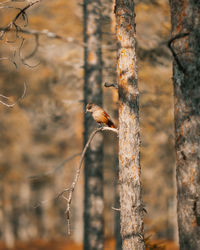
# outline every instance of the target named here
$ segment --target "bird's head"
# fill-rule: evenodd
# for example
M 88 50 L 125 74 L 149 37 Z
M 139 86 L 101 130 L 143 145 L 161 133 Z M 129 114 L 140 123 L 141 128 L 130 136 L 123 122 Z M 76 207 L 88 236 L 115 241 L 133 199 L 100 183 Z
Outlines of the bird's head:
M 88 104 L 87 104 L 86 108 L 86 112 L 93 112 L 93 110 L 94 104 L 90 103 Z

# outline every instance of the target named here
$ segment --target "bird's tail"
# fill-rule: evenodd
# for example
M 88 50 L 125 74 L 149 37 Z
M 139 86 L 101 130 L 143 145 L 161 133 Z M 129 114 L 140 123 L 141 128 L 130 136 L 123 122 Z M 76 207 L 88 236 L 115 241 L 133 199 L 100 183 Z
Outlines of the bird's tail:
M 111 121 L 113 120 L 108 119 L 108 121 L 107 125 L 112 128 L 116 128 L 115 124 Z

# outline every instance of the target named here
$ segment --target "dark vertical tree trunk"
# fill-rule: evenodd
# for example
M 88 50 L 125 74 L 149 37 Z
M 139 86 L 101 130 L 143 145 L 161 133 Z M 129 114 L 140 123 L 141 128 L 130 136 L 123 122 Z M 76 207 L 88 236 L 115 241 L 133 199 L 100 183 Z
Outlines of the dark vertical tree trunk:
M 170 3 L 171 7 L 172 33 L 171 47 L 174 52 L 174 62 L 173 75 L 174 87 L 175 109 L 175 134 L 176 156 L 177 198 L 178 200 L 177 205 L 178 219 L 179 235 L 180 249 L 189 250 L 200 249 L 200 160 L 199 162 L 200 156 L 200 1 L 192 0 L 171 0 Z
M 103 150 L 102 146 L 103 138 L 101 133 L 98 133 L 95 137 L 90 146 L 85 158 L 85 192 L 84 225 L 84 249 L 87 250 L 94 249 L 96 250 L 104 248 L 104 230 L 103 207 L 104 209 L 103 200 L 103 168 L 102 164 L 103 160 Z M 91 102 L 102 106 L 102 68 L 101 45 L 101 0 L 84 0 L 84 39 L 85 47 L 84 54 L 85 68 L 84 99 L 85 108 L 87 103 Z M 85 128 L 84 141 L 86 143 L 90 134 L 97 126 L 91 116 L 85 115 L 85 119 L 84 124 Z
M 143 209 L 141 197 L 140 166 L 140 160 L 139 156 L 140 144 L 139 121 L 139 93 L 137 83 L 137 73 L 135 47 L 135 25 L 134 2 L 133 0 L 116 0 L 115 12 L 116 16 L 116 33 L 119 46 L 118 53 L 117 72 L 118 70 L 119 94 L 119 171 L 120 193 L 120 208 L 122 244 L 124 250 L 128 250 L 132 249 L 137 250 L 144 249 L 143 224 Z

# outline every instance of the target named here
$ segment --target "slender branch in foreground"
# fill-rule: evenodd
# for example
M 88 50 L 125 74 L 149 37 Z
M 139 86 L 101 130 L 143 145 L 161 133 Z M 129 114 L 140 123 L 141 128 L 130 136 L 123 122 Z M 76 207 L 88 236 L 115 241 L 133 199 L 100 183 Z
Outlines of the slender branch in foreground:
M 13 60 L 10 58 L 6 57 L 2 57 L 1 59 L 0 57 L 0 61 L 7 60 L 12 63 L 15 67 L 17 70 L 17 63 Z
M 84 157 L 89 146 L 95 135 L 99 132 L 106 131 L 110 131 L 118 134 L 118 130 L 114 128 L 106 127 L 102 127 L 95 129 L 91 134 L 82 152 L 81 156 L 75 176 L 73 181 L 70 187 L 70 188 L 67 189 L 61 192 L 58 196 L 58 199 L 61 195 L 67 202 L 67 207 L 65 212 L 66 214 L 67 219 L 67 223 L 68 235 L 72 234 L 71 233 L 70 228 L 70 207 L 72 199 L 73 193 L 75 189 L 77 183 L 80 175 L 82 163 L 83 163 Z M 63 194 L 66 192 L 68 192 L 68 197 L 63 197 Z
M 21 15 L 22 15 L 23 19 L 27 21 L 28 21 L 28 18 L 26 14 L 26 10 L 39 2 L 40 2 L 40 0 L 36 0 L 38 1 L 31 2 L 22 9 L 20 8 L 11 7 L 17 9 L 21 10 L 17 13 L 17 14 L 13 19 L 7 26 L 3 27 L 0 28 L 1 32 L 0 40 L 1 39 L 3 39 L 3 35 L 4 36 L 6 32 L 10 31 L 10 30 L 13 26 L 15 27 L 16 35 L 17 37 L 17 33 L 20 28 L 20 27 L 16 22 Z M 6 8 L 5 5 L 4 8 Z
M 26 29 L 20 28 L 18 31 L 18 33 L 21 33 L 34 36 L 46 36 L 48 38 L 53 39 L 57 39 L 62 40 L 69 43 L 75 43 L 80 44 L 80 42 L 72 37 L 64 37 L 56 33 L 50 31 L 46 29 L 42 30 Z M 8 31 L 15 32 L 17 31 L 15 29 L 11 29 Z M 4 30 L 2 29 L 4 28 L 0 28 L 0 31 Z
M 5 106 L 9 107 L 13 107 L 22 99 L 23 99 L 26 93 L 26 88 L 27 90 L 26 83 L 24 83 L 24 89 L 22 94 L 18 99 L 17 101 L 11 104 L 7 103 L 4 101 L 0 100 L 0 103 L 4 105 Z M 0 97 L 5 99 L 9 100 L 9 97 L 5 96 L 1 94 L 0 93 Z
M 11 32 L 9 31 L 15 32 L 15 37 L 14 41 L 8 41 L 6 38 L 7 43 L 14 43 L 18 40 L 17 39 L 21 38 L 22 40 L 19 50 L 19 56 L 23 64 L 29 67 L 34 67 L 36 66 L 32 66 L 24 61 L 34 56 L 36 53 L 38 49 L 39 45 L 39 40 L 38 42 L 39 36 L 36 34 L 34 34 L 35 38 L 35 47 L 31 53 L 27 56 L 24 58 L 22 58 L 21 54 L 21 50 L 23 46 L 25 38 L 22 37 L 18 34 L 24 30 L 20 27 L 22 26 L 16 23 L 20 16 L 23 18 L 23 27 L 27 26 L 28 24 L 28 16 L 26 12 L 29 8 L 36 4 L 40 2 L 42 0 L 35 0 L 37 1 L 29 2 L 24 8 L 20 8 L 11 6 L 1 6 L 0 8 L 6 8 L 19 10 L 19 11 L 16 15 L 10 22 L 9 24 L 3 27 L 0 27 L 0 40 L 4 40 L 3 39 L 6 33 Z
M 22 37 L 22 41 L 20 46 L 19 49 L 19 58 L 20 58 L 22 63 L 27 66 L 31 68 L 37 67 L 40 63 L 38 63 L 35 65 L 31 65 L 26 62 L 26 60 L 30 59 L 31 58 L 35 55 L 38 50 L 39 46 L 39 38 L 36 34 L 34 37 L 35 37 L 35 46 L 32 52 L 28 55 L 24 57 L 21 56 L 21 51 L 23 47 L 25 40 L 26 39 Z

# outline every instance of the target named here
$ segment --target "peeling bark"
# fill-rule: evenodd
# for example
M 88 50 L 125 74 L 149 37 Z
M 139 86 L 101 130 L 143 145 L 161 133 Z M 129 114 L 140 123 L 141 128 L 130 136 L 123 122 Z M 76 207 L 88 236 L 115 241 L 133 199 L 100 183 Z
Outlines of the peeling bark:
M 116 0 L 115 10 L 116 18 L 116 34 L 119 47 L 118 52 L 118 61 L 117 65 L 119 88 L 119 172 L 120 194 L 120 202 L 121 232 L 123 249 L 131 250 L 132 249 L 137 250 L 144 249 L 143 224 L 143 208 L 141 194 L 140 172 L 141 172 L 139 155 L 140 145 L 139 120 L 139 94 L 137 82 L 137 73 L 135 47 L 135 25 L 134 2 L 133 0 Z
M 85 199 L 84 203 L 85 207 L 84 216 L 84 249 L 87 250 L 93 249 L 98 250 L 103 249 L 104 245 L 104 232 L 103 207 L 104 209 L 103 200 L 103 165 L 102 167 L 103 150 L 102 146 L 103 140 L 103 135 L 100 133 L 95 136 L 85 156 Z M 85 101 L 84 106 L 91 102 L 96 104 L 102 106 L 102 68 L 101 45 L 101 0 L 84 0 L 84 38 L 85 48 L 84 53 L 85 67 L 84 90 L 84 99 Z M 84 143 L 86 143 L 90 134 L 97 126 L 92 117 L 85 114 L 85 118 L 84 125 L 85 129 L 84 138 Z
M 176 158 L 177 197 L 177 208 L 178 218 L 179 236 L 180 250 L 192 250 L 200 249 L 200 163 L 200 91 L 200 2 L 193 0 L 170 0 L 171 9 L 172 31 L 172 36 L 177 37 L 177 39 L 173 39 L 172 45 L 178 59 L 182 66 L 183 70 L 178 65 L 177 60 L 175 60 L 173 70 L 174 93 L 175 107 L 174 116 L 175 114 L 175 136 Z M 180 36 L 181 32 L 189 35 L 182 37 Z

